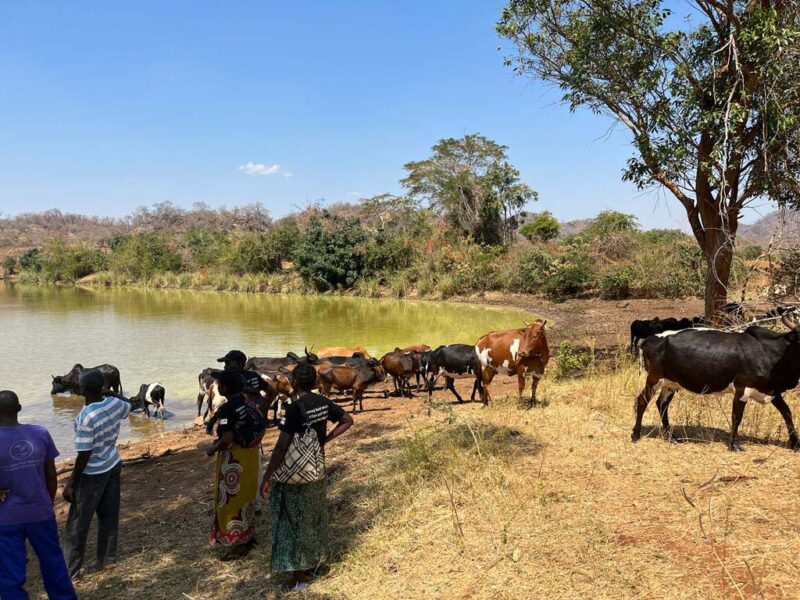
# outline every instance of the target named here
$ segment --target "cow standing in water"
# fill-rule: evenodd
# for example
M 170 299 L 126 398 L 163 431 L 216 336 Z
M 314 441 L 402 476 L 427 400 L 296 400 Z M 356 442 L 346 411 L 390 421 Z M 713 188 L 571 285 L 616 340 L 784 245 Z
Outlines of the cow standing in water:
M 521 401 L 526 383 L 526 377 L 531 376 L 531 390 L 530 405 L 536 403 L 536 391 L 550 356 L 545 330 L 546 321 L 537 320 L 523 328 L 488 333 L 479 339 L 475 347 L 482 369 L 481 378 L 483 386 L 484 403 L 488 404 L 491 399 L 489 387 L 494 377 L 499 373 L 506 375 L 517 375 L 518 383 L 518 397 Z

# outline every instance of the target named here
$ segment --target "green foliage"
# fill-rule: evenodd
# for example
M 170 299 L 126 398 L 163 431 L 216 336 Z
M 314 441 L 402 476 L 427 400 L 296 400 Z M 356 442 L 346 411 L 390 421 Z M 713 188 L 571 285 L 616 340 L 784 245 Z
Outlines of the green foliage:
M 363 250 L 364 268 L 367 273 L 374 274 L 388 273 L 406 269 L 410 266 L 414 257 L 414 249 L 409 240 L 401 235 L 384 230 L 380 230 L 366 241 Z
M 15 274 L 18 269 L 18 259 L 13 256 L 6 256 L 2 261 L 2 266 L 5 276 L 9 276 Z
M 591 364 L 592 358 L 588 352 L 574 349 L 571 343 L 567 341 L 562 341 L 558 349 L 556 356 L 556 364 L 555 375 L 556 379 L 564 379 L 572 377 L 582 372 Z
M 146 279 L 157 273 L 170 272 L 176 272 L 180 270 L 182 265 L 181 257 L 171 245 L 160 235 L 156 233 L 130 235 L 120 242 L 110 257 L 109 268 L 117 273 L 139 280 Z
M 505 147 L 479 134 L 471 134 L 459 139 L 450 138 L 442 139 L 433 146 L 431 156 L 425 160 L 409 162 L 404 167 L 408 174 L 401 182 L 412 198 L 423 200 L 440 211 L 455 231 L 471 236 L 475 242 L 490 244 L 499 244 L 509 240 L 519 214 L 525 204 L 538 196 L 530 187 L 519 181 L 519 171 L 509 164 Z
M 34 265 L 39 268 L 34 270 L 38 275 L 39 279 L 45 282 L 54 283 L 64 282 L 70 283 L 105 268 L 107 261 L 105 254 L 98 249 L 85 245 L 69 246 L 63 238 L 54 238 L 46 243 Z
M 531 241 L 537 240 L 546 242 L 556 238 L 560 231 L 560 223 L 548 210 L 540 213 L 536 213 L 530 221 L 521 226 L 519 230 L 522 235 Z
M 34 248 L 27 251 L 20 257 L 19 262 L 20 267 L 22 270 L 36 273 L 40 272 L 42 268 L 42 263 L 41 250 L 38 248 Z
M 497 27 L 499 34 L 515 43 L 517 53 L 506 60 L 517 71 L 557 85 L 571 109 L 583 108 L 611 117 L 629 130 L 634 151 L 623 177 L 643 189 L 657 184 L 675 196 L 682 206 L 706 262 L 706 288 L 711 306 L 723 304 L 732 267 L 732 245 L 741 208 L 752 198 L 768 198 L 797 208 L 800 203 L 800 11 L 800 2 L 746 2 L 738 0 L 695 0 L 696 10 L 691 20 L 676 18 L 663 0 L 509 0 Z
M 228 270 L 236 274 L 255 273 L 266 273 L 279 270 L 281 265 L 281 256 L 273 239 L 268 236 L 257 233 L 244 233 L 231 240 L 229 252 L 226 257 L 225 264 Z
M 585 231 L 584 234 L 591 237 L 602 237 L 627 232 L 632 232 L 638 230 L 637 220 L 635 216 L 611 210 L 606 210 L 597 215 Z
M 600 277 L 599 284 L 600 296 L 605 299 L 621 299 L 628 298 L 631 293 L 631 283 L 632 278 L 628 266 L 624 265 L 614 267 Z
M 764 250 L 760 246 L 754 245 L 749 245 L 739 249 L 739 253 L 740 257 L 744 260 L 751 261 L 759 259 L 764 253 Z
M 184 244 L 188 249 L 190 257 L 190 264 L 192 268 L 199 269 L 213 267 L 220 261 L 227 245 L 227 236 L 222 232 L 206 226 L 191 229 L 184 238 Z
M 287 217 L 274 224 L 265 234 L 268 245 L 272 254 L 280 260 L 293 261 L 295 252 L 301 233 L 299 226 L 295 218 L 291 217 Z
M 540 293 L 543 289 L 545 283 L 553 271 L 553 256 L 546 248 L 536 247 L 528 252 L 520 255 L 511 255 L 504 270 L 503 281 L 504 290 L 525 293 Z
M 352 287 L 364 271 L 363 246 L 367 237 L 358 219 L 341 217 L 327 212 L 313 216 L 301 237 L 295 252 L 295 263 L 297 271 L 308 284 L 321 291 Z
M 543 290 L 548 297 L 559 300 L 578 296 L 587 293 L 596 283 L 596 271 L 595 264 L 588 251 L 588 247 L 580 245 L 573 245 L 567 247 L 554 263 L 550 275 L 544 283 Z

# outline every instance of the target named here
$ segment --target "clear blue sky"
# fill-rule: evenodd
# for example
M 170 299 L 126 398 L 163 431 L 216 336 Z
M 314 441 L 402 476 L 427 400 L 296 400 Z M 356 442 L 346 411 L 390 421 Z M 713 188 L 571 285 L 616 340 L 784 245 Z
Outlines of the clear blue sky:
M 262 202 L 276 217 L 314 200 L 345 201 L 382 192 L 398 192 L 403 163 L 423 158 L 439 138 L 479 132 L 509 146 L 510 159 L 541 198 L 531 210 L 549 209 L 562 219 L 583 218 L 608 207 L 636 214 L 645 226 L 678 226 L 685 220 L 681 210 L 663 194 L 641 193 L 619 179 L 630 150 L 622 131 L 605 138 L 610 122 L 585 112 L 570 115 L 553 90 L 517 77 L 502 64 L 503 53 L 493 27 L 504 3 L 495 0 L 302 2 L 246 1 L 30 1 L 0 4 L 0 212 L 7 214 L 53 208 L 91 214 L 122 216 L 138 206 L 169 200 L 186 207 L 199 200 L 214 206 Z

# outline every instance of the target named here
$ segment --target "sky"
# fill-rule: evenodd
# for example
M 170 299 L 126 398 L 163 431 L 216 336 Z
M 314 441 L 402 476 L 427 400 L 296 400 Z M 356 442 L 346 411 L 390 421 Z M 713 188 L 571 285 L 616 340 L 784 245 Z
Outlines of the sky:
M 550 210 L 562 220 L 590 217 L 607 208 L 635 214 L 645 227 L 685 227 L 683 210 L 660 191 L 641 192 L 620 177 L 631 150 L 626 135 L 608 120 L 583 111 L 570 114 L 554 88 L 515 75 L 502 61 L 510 48 L 493 30 L 504 3 L 496 0 L 320 1 L 293 2 L 255 1 L 32 1 L 0 3 L 0 212 L 7 215 L 49 209 L 121 217 L 138 207 L 168 200 L 186 208 L 199 201 L 215 207 L 262 202 L 276 218 L 316 201 L 339 202 L 386 192 L 399 193 L 404 163 L 425 158 L 436 140 L 478 132 L 508 146 L 509 159 L 540 198 L 529 210 Z

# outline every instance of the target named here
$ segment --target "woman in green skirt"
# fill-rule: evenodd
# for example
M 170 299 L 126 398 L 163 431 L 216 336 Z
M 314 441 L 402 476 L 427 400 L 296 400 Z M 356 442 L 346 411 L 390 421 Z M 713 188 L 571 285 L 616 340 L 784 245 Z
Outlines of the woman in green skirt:
M 273 572 L 284 573 L 290 576 L 289 589 L 298 590 L 305 588 L 310 577 L 323 560 L 327 549 L 328 517 L 325 476 L 311 483 L 285 483 L 272 480 L 275 474 L 283 464 L 292 441 L 297 434 L 301 435 L 310 427 L 316 434 L 324 456 L 325 444 L 343 433 L 353 425 L 353 419 L 341 407 L 324 397 L 310 391 L 316 386 L 317 373 L 309 364 L 300 364 L 293 370 L 293 385 L 299 396 L 288 408 L 284 417 L 279 424 L 280 434 L 264 474 L 262 492 L 265 497 L 269 494 L 272 545 L 271 568 Z M 328 421 L 337 424 L 328 434 L 326 425 Z

